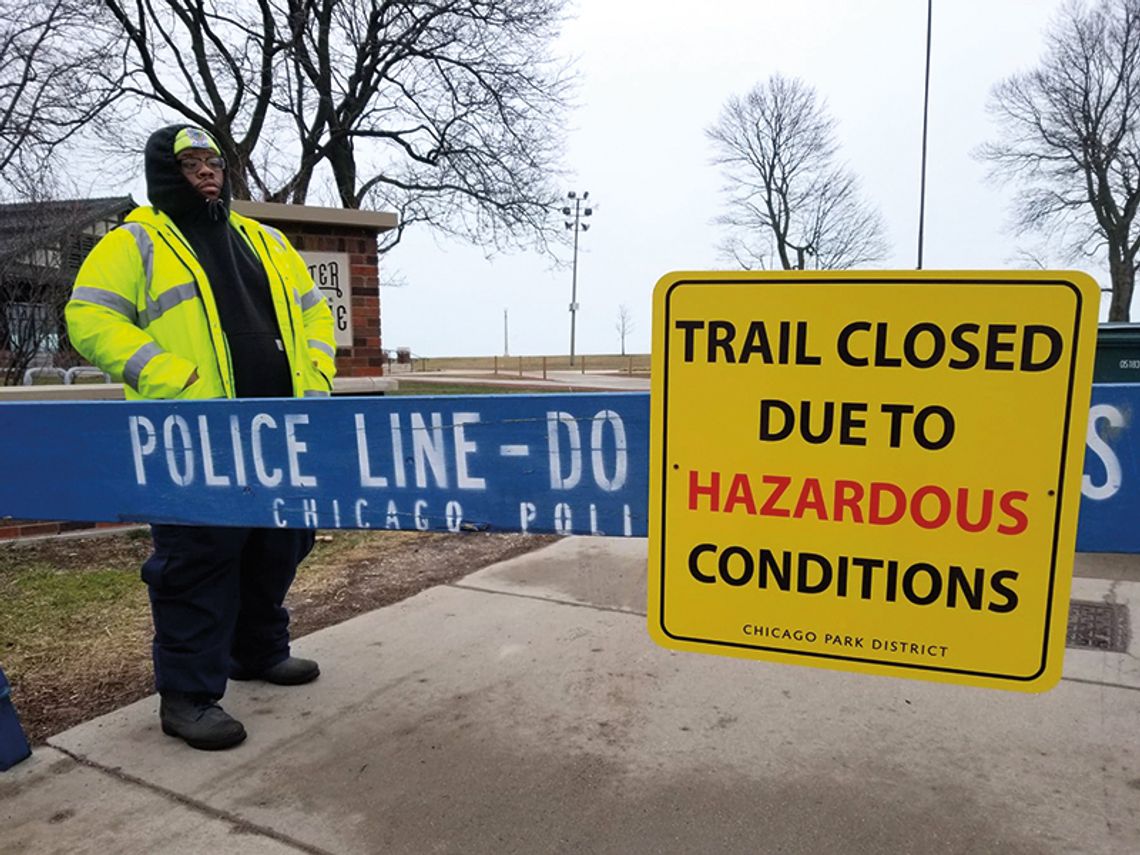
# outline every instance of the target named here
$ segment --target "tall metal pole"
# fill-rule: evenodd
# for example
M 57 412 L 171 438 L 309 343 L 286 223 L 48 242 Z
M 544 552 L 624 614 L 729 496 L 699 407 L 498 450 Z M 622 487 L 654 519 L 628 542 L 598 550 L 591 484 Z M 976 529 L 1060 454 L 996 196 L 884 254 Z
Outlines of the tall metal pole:
M 920 205 L 918 231 L 917 270 L 923 270 L 923 262 L 924 221 L 926 186 L 927 147 L 931 52 L 932 12 L 933 0 L 928 0 L 928 9 L 925 75 L 922 142 L 920 191 Z
M 562 208 L 562 213 L 566 218 L 565 227 L 574 231 L 573 248 L 572 295 L 570 306 L 570 366 L 574 365 L 575 356 L 576 314 L 578 309 L 577 298 L 577 267 L 579 243 L 579 231 L 586 231 L 589 227 L 589 223 L 583 221 L 592 215 L 592 207 L 583 207 L 583 203 L 589 199 L 589 192 L 585 191 L 579 195 L 576 191 L 570 191 L 566 198 L 574 203 L 573 210 L 567 205 Z
M 508 309 L 504 308 L 503 321 L 504 343 L 504 356 L 509 356 L 508 321 Z
M 570 307 L 570 367 L 574 366 L 575 351 L 576 313 L 577 309 L 576 292 L 577 263 L 578 253 L 579 223 L 580 199 L 575 199 L 573 253 L 572 276 L 572 297 Z

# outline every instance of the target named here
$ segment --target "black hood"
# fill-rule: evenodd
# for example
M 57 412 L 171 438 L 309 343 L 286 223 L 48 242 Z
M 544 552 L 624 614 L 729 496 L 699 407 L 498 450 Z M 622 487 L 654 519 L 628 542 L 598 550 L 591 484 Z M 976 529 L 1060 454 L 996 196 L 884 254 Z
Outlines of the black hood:
M 231 186 L 228 168 L 224 173 L 220 197 L 216 200 L 207 199 L 193 187 L 183 173 L 177 161 L 173 150 L 175 137 L 187 124 L 177 124 L 164 127 L 156 131 L 149 137 L 145 149 L 145 170 L 148 196 L 152 205 L 177 221 L 190 219 L 216 222 L 228 220 L 231 197 Z

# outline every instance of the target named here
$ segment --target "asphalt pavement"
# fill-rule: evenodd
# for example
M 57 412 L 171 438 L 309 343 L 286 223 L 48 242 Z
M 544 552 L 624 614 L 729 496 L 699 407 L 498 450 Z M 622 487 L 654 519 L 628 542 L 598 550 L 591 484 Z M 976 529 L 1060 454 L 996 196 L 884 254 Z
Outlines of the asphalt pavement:
M 196 752 L 159 732 L 155 696 L 57 735 L 28 761 L 0 775 L 0 853 L 852 853 L 1136 853 L 1140 845 L 1140 566 L 1134 556 L 1079 556 L 1073 597 L 1130 606 L 1132 642 L 1126 653 L 1068 650 L 1062 683 L 1047 694 L 1031 695 L 666 651 L 649 641 L 645 623 L 646 540 L 569 537 L 542 549 L 298 640 L 295 651 L 321 661 L 323 676 L 310 686 L 290 688 L 234 683 L 224 702 L 251 732 L 243 746 L 221 753 Z

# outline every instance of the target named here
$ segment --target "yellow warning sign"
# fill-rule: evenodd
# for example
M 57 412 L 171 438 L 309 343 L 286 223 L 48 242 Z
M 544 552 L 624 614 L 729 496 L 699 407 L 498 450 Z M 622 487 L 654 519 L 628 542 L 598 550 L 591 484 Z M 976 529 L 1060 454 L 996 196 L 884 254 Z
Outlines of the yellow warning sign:
M 669 648 L 1027 691 L 1046 691 L 1061 675 L 1099 300 L 1098 285 L 1083 273 L 1034 272 L 873 272 L 673 273 L 658 282 L 654 295 L 648 624 L 653 640 Z

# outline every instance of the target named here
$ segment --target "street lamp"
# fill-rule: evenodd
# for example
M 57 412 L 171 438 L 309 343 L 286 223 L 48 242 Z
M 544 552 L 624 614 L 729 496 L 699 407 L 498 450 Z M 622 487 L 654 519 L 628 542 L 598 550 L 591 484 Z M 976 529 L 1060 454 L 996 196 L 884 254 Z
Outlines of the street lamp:
M 592 207 L 582 207 L 590 195 L 588 191 L 582 193 L 580 198 L 575 191 L 570 191 L 567 195 L 567 199 L 573 203 L 573 207 L 566 206 L 561 209 L 564 216 L 574 218 L 565 220 L 566 228 L 574 231 L 573 249 L 572 296 L 569 308 L 570 314 L 570 366 L 574 366 L 575 346 L 575 324 L 578 307 L 576 299 L 577 266 L 578 252 L 578 240 L 579 232 L 588 230 L 590 224 L 583 219 L 592 216 Z

